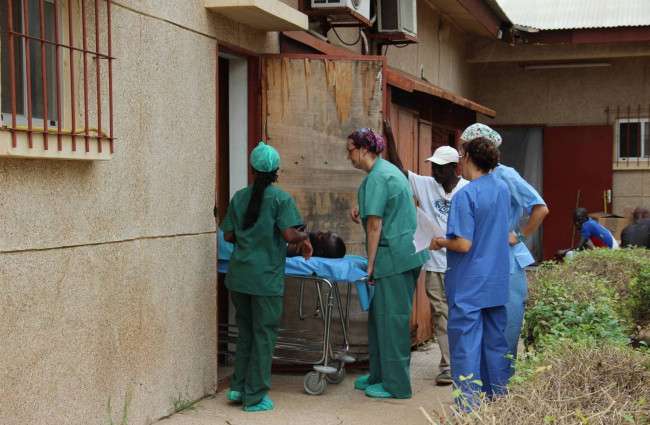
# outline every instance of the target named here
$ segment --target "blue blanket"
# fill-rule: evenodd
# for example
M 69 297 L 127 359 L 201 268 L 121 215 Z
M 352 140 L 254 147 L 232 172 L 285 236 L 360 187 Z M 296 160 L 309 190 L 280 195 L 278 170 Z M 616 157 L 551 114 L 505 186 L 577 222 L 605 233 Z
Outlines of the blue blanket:
M 374 290 L 374 287 L 359 279 L 367 277 L 367 259 L 359 256 L 351 255 L 347 255 L 343 258 L 336 258 L 336 259 L 317 257 L 311 257 L 308 261 L 301 257 L 291 257 L 286 259 L 285 274 L 295 276 L 315 276 L 326 279 L 333 282 L 356 282 L 357 292 L 362 311 L 368 311 Z M 219 250 L 218 273 L 227 273 L 228 267 L 228 261 L 232 253 L 233 245 L 225 241 L 219 229 Z

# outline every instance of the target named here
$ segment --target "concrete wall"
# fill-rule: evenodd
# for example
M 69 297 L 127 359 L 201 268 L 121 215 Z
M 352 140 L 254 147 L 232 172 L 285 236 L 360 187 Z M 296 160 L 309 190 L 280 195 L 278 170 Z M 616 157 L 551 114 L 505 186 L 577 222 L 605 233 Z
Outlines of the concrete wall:
M 459 27 L 435 10 L 427 0 L 421 0 L 417 2 L 418 34 L 418 43 L 411 44 L 401 47 L 393 45 L 382 48 L 382 54 L 386 54 L 388 65 L 406 72 L 417 77 L 423 76 L 429 82 L 439 87 L 461 96 L 469 98 L 472 93 L 472 74 L 466 60 L 466 35 Z M 361 55 L 363 51 L 361 40 L 353 46 L 347 46 L 341 42 L 334 32 L 330 31 L 327 37 L 332 44 L 352 50 Z M 358 29 L 337 28 L 337 32 L 342 40 L 347 43 L 354 43 L 358 38 Z M 371 55 L 378 52 L 372 48 L 372 40 L 368 40 L 370 44 L 369 51 Z
M 394 46 L 389 46 L 386 54 L 388 65 L 404 71 L 418 77 L 422 76 L 431 83 L 439 87 L 465 97 L 470 97 L 471 81 L 471 74 L 465 60 L 466 50 L 465 33 L 457 26 L 431 7 L 429 2 L 421 0 L 417 3 L 418 23 L 418 43 L 401 48 Z
M 174 397 L 198 399 L 216 389 L 216 326 L 215 223 L 212 215 L 215 179 L 215 73 L 217 40 L 258 53 L 278 53 L 278 34 L 258 31 L 206 10 L 202 0 L 112 0 L 114 115 L 116 143 L 112 160 L 103 162 L 0 159 L 0 294 L 0 401 L 0 423 L 4 425 L 45 424 L 99 424 L 120 417 L 126 393 L 132 393 L 128 424 L 148 424 L 172 412 Z M 471 83 L 464 60 L 464 35 L 421 0 L 418 21 L 420 43 L 402 49 L 388 48 L 388 64 L 419 77 L 422 64 L 425 79 L 443 88 L 468 97 Z M 296 8 L 296 0 L 284 1 Z
M 0 421 L 3 425 L 46 424 L 108 424 L 107 401 L 112 400 L 112 418 L 119 422 L 126 392 L 132 391 L 133 400 L 129 410 L 129 424 L 147 424 L 172 412 L 174 397 L 198 399 L 216 389 L 216 325 L 215 224 L 212 214 L 215 180 L 215 57 L 217 39 L 257 52 L 278 52 L 277 34 L 257 31 L 205 10 L 202 0 L 120 0 L 112 2 L 114 67 L 115 154 L 109 162 L 94 162 L 0 159 L 0 295 L 0 400 Z
M 518 49 L 506 45 L 497 47 L 491 55 L 493 61 L 473 64 L 475 76 L 475 91 L 474 100 L 498 112 L 495 120 L 485 117 L 481 120 L 491 125 L 506 124 L 586 125 L 607 123 L 606 108 L 624 107 L 641 105 L 646 116 L 650 102 L 650 56 L 641 56 L 609 59 L 611 67 L 565 69 L 525 70 L 517 60 L 530 63 L 534 47 Z M 615 169 L 613 175 L 613 212 L 621 215 L 625 208 L 640 205 L 650 206 L 650 167 L 635 170 Z M 574 46 L 558 46 L 553 49 L 547 46 L 540 46 L 540 58 L 571 60 L 571 56 L 587 59 L 607 58 L 611 53 L 610 45 L 602 45 L 600 49 L 588 45 L 581 51 Z M 629 44 L 626 48 L 630 53 L 637 50 Z

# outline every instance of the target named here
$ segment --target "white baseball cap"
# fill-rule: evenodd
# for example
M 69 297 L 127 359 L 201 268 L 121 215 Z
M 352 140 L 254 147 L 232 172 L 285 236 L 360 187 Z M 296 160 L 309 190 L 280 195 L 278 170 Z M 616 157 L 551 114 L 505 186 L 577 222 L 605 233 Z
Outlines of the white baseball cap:
M 433 155 L 425 160 L 440 165 L 444 165 L 450 163 L 458 163 L 459 159 L 459 154 L 457 150 L 450 146 L 444 146 L 437 148 Z

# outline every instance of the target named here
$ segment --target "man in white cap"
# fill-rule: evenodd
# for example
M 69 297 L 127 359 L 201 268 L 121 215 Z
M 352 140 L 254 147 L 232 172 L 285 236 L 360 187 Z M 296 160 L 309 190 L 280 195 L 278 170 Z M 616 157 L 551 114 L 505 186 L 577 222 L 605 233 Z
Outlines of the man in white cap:
M 515 359 L 517 355 L 517 348 L 522 326 L 527 288 L 525 267 L 535 262 L 524 242 L 540 225 L 549 211 L 544 201 L 539 194 L 530 184 L 526 182 L 514 168 L 500 164 L 491 172 L 495 177 L 504 181 L 508 187 L 510 194 L 509 226 L 510 234 L 510 297 L 509 302 L 506 306 L 507 314 L 507 321 L 505 332 L 511 354 Z M 498 133 L 488 126 L 480 123 L 475 123 L 466 128 L 460 137 L 459 148 L 462 153 L 464 144 L 478 138 L 484 138 L 488 140 L 497 148 L 501 145 L 502 139 Z M 527 221 L 518 231 L 524 208 L 529 216 Z
M 405 170 L 397 151 L 392 129 L 388 121 L 384 121 L 384 131 L 386 136 L 388 160 L 398 167 L 407 177 L 414 195 L 417 199 L 419 206 L 436 225 L 446 231 L 448 215 L 450 210 L 453 195 L 462 187 L 470 182 L 457 176 L 457 168 L 459 157 L 458 151 L 450 146 L 444 146 L 437 148 L 432 156 L 424 160 L 431 163 L 433 177 L 418 175 L 409 170 Z M 434 331 L 441 349 L 440 372 L 436 378 L 436 384 L 441 385 L 453 383 L 450 368 L 450 357 L 447 330 L 448 304 L 445 296 L 444 275 L 447 267 L 446 256 L 446 248 L 436 251 L 430 251 L 430 259 L 424 264 L 423 268 L 426 272 L 425 286 L 430 303 L 433 319 Z

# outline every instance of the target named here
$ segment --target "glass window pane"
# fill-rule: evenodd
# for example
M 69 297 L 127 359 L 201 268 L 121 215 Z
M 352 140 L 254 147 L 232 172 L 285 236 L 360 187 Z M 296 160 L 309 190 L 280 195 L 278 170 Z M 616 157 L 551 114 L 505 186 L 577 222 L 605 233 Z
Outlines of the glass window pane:
M 11 114 L 11 78 L 10 67 L 9 38 L 8 34 L 3 33 L 1 39 L 1 67 L 2 79 L 1 83 L 2 95 L 2 114 Z M 14 37 L 14 56 L 16 107 L 16 111 L 17 115 L 24 115 L 24 100 L 23 95 L 24 91 L 23 76 L 23 58 L 22 37 Z M 22 24 L 21 4 L 14 3 L 12 9 L 12 23 L 14 31 L 21 32 L 23 27 Z M 3 29 L 8 29 L 8 10 L 6 1 L 0 1 L 0 27 Z
M 30 40 L 30 70 L 32 113 L 34 118 L 44 118 L 43 72 L 41 44 L 40 41 Z M 56 100 L 56 64 L 55 47 L 46 44 L 45 66 L 47 93 L 48 121 L 57 121 Z M 29 7 L 29 34 L 35 37 L 41 38 L 40 17 L 40 0 L 27 0 Z M 55 41 L 54 16 L 54 6 L 51 2 L 44 1 L 44 8 L 45 40 Z
M 631 158 L 635 158 L 639 156 L 640 140 L 640 122 L 631 122 L 629 123 L 620 123 L 619 128 L 619 157 L 624 158 L 626 157 Z
M 643 123 L 643 157 L 646 158 L 650 158 L 650 122 L 647 121 Z

